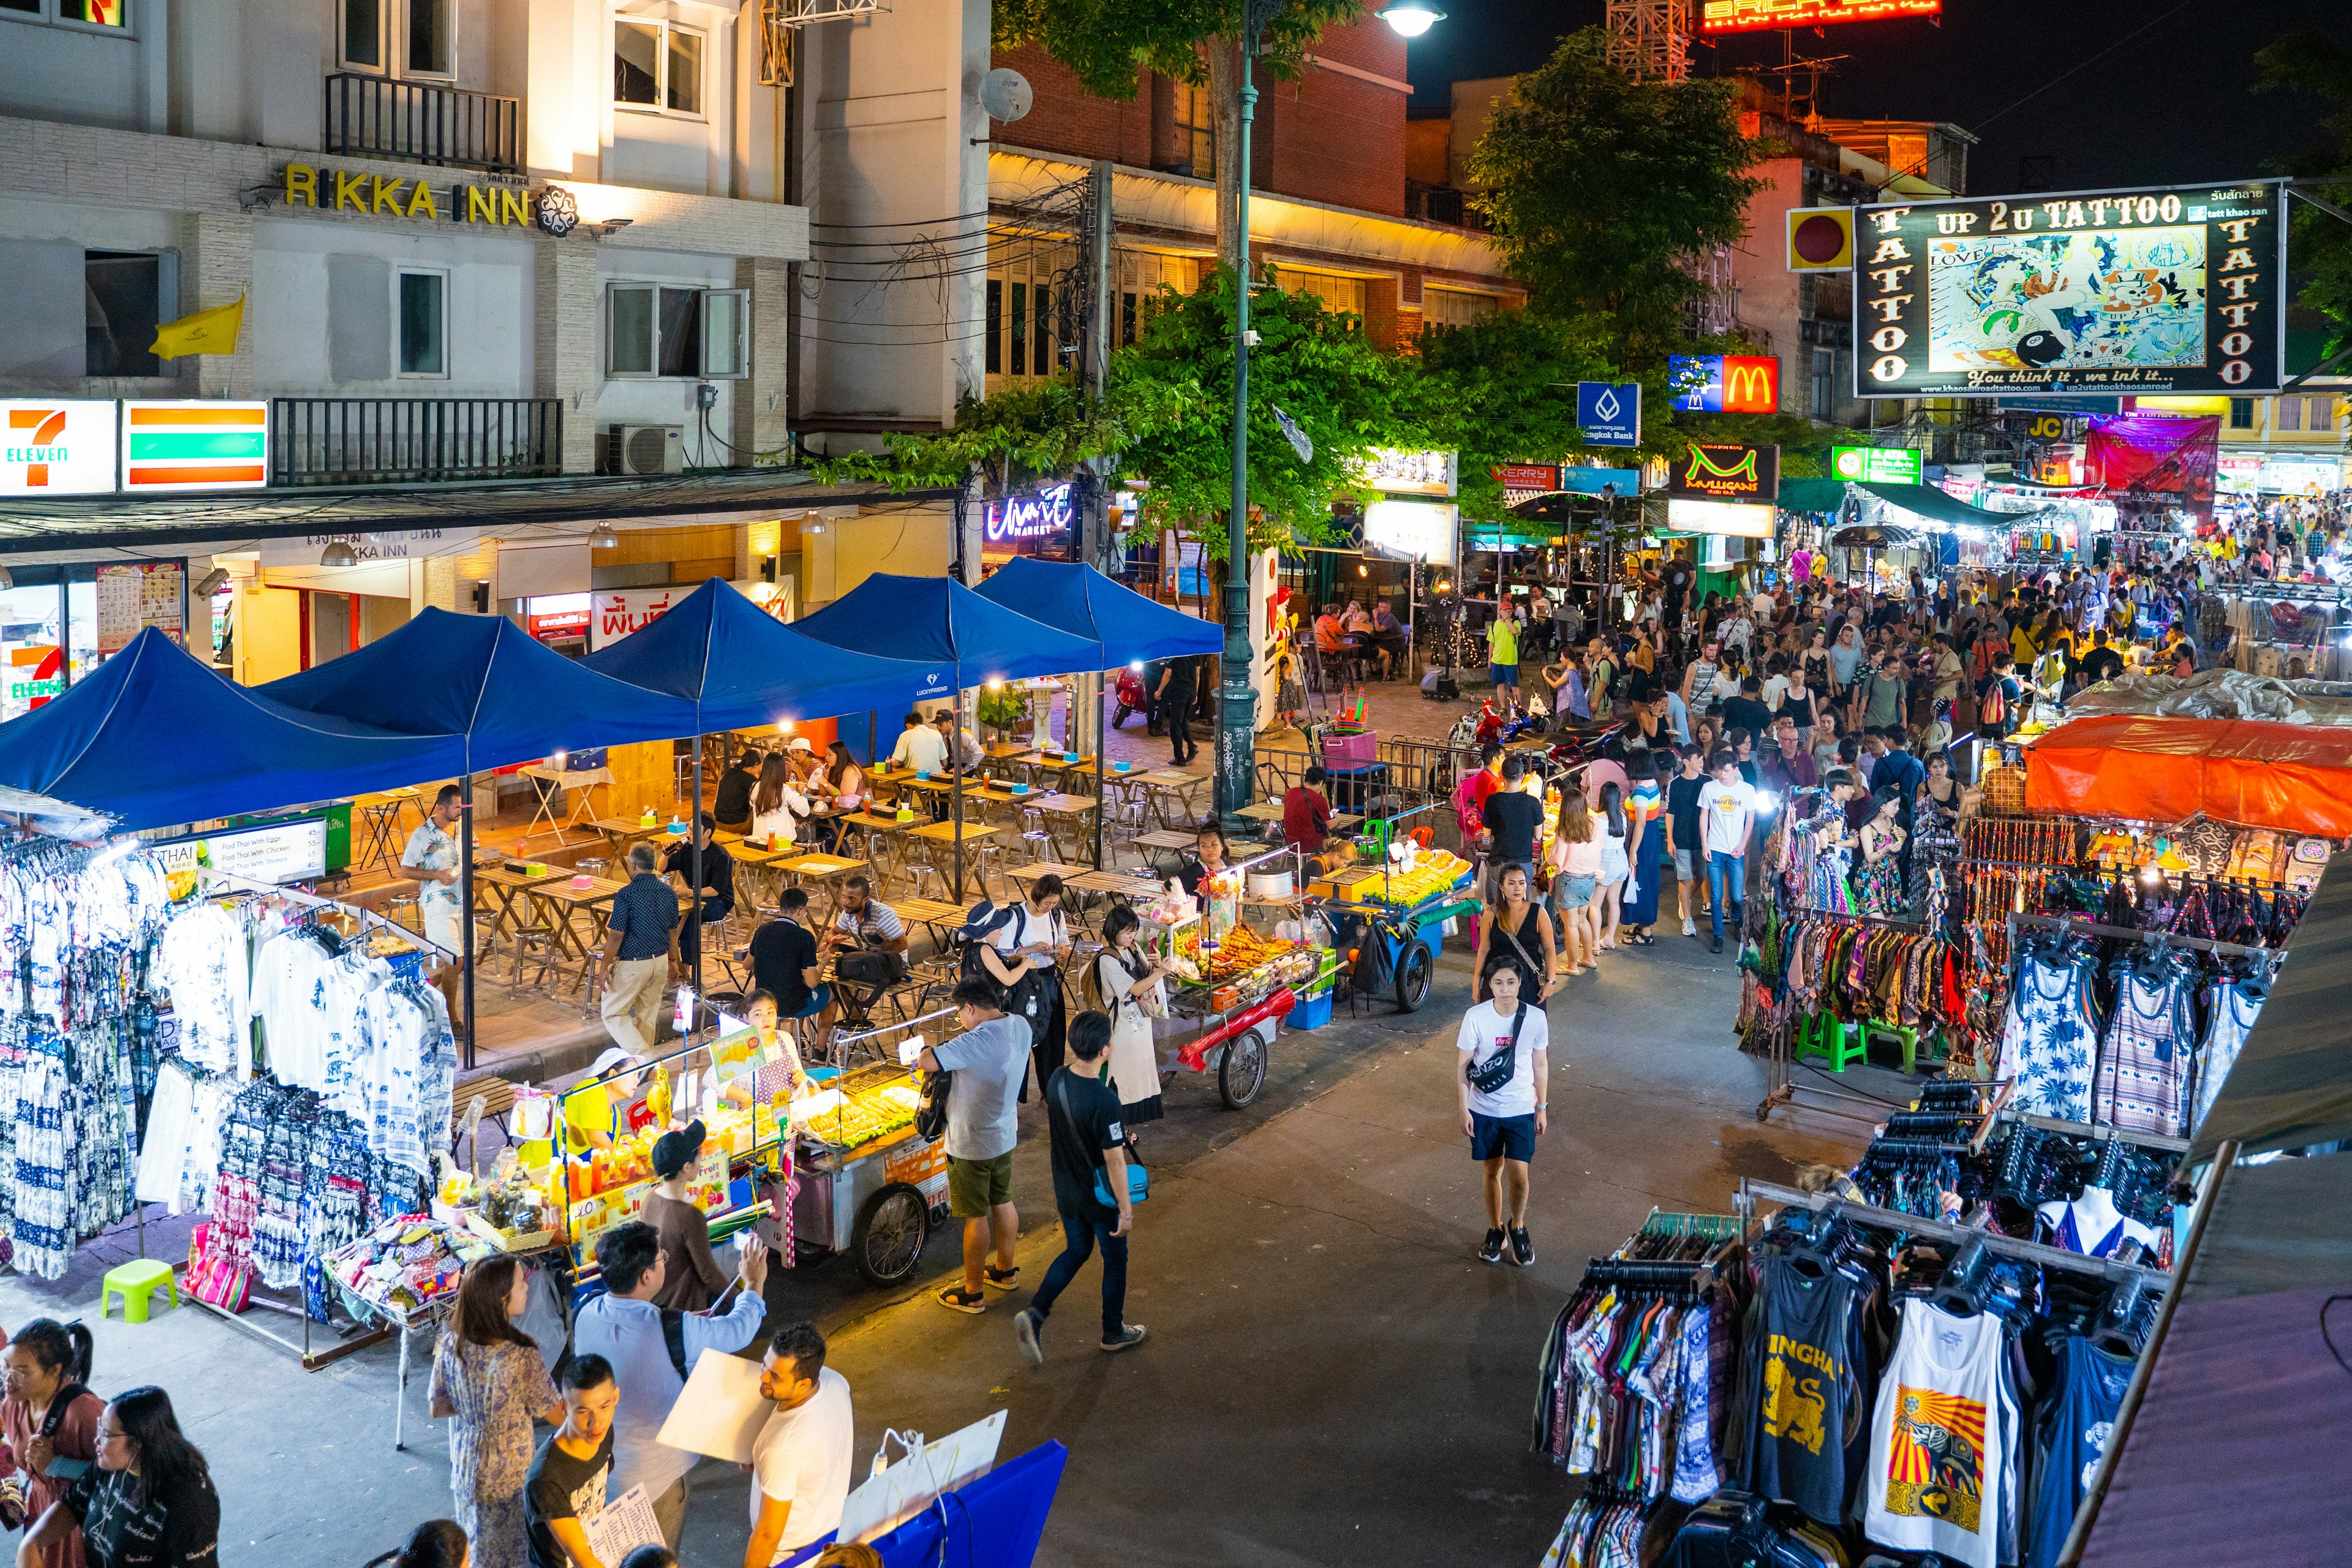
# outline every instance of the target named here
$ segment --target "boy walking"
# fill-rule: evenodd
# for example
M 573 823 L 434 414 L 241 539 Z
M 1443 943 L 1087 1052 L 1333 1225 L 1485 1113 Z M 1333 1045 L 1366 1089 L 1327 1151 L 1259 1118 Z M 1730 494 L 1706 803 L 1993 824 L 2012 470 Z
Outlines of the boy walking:
M 1743 777 L 1737 757 L 1730 750 L 1718 750 L 1711 760 L 1712 781 L 1700 790 L 1697 802 L 1704 846 L 1707 857 L 1713 953 L 1723 952 L 1724 917 L 1727 900 L 1737 931 L 1744 902 L 1746 847 L 1753 826 L 1756 788 Z
M 1055 1302 L 1099 1246 L 1102 1255 L 1102 1352 L 1130 1350 L 1147 1336 L 1143 1326 L 1126 1323 L 1123 1315 L 1129 1236 L 1134 1224 L 1120 1100 L 1104 1079 L 1113 1025 L 1107 1014 L 1089 1011 L 1074 1019 L 1067 1035 L 1072 1061 L 1055 1073 L 1045 1090 L 1055 1201 L 1065 1236 L 1064 1251 L 1054 1260 L 1029 1307 L 1015 1317 L 1015 1331 L 1021 1349 L 1033 1364 L 1043 1364 L 1042 1333 Z M 1106 1206 L 1096 1192 L 1098 1178 L 1115 1201 Z

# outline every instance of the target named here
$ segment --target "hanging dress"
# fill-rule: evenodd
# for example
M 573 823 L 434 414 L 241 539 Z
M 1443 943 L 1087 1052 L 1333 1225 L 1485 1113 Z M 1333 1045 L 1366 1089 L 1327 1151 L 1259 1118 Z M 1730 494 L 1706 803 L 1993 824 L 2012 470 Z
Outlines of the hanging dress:
M 1654 779 L 1637 784 L 1624 802 L 1631 834 L 1633 823 L 1642 823 L 1642 840 L 1631 858 L 1632 881 L 1622 901 L 1622 923 L 1647 928 L 1657 921 L 1664 832 L 1660 819 L 1664 810 L 1663 797 Z

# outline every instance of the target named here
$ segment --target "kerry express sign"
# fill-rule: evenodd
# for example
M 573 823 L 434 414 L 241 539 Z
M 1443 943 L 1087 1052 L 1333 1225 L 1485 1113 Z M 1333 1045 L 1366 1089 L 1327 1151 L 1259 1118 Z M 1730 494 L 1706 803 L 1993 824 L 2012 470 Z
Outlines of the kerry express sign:
M 436 182 L 291 162 L 280 169 L 280 196 L 285 205 L 381 217 L 457 223 L 487 227 L 534 227 L 558 237 L 569 233 L 580 221 L 572 192 L 551 184 L 535 192 L 512 184 Z

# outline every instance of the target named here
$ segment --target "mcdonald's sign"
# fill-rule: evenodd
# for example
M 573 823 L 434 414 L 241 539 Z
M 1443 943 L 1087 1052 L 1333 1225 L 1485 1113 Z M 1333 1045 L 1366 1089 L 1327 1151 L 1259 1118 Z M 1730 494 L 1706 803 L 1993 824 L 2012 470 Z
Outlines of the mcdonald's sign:
M 1670 355 L 1669 384 L 1674 407 L 1688 412 L 1774 413 L 1779 409 L 1779 359 L 1775 356 Z
M 1670 464 L 1667 489 L 1668 497 L 1725 500 L 1769 501 L 1777 500 L 1779 447 L 1738 444 L 1693 443 L 1684 456 Z

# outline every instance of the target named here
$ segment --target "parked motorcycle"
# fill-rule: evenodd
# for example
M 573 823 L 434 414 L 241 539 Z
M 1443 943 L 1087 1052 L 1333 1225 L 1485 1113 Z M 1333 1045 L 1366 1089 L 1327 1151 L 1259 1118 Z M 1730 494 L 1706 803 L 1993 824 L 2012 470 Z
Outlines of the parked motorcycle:
M 1130 668 L 1118 671 L 1115 688 L 1118 707 L 1112 723 L 1115 731 L 1122 727 L 1125 719 L 1132 714 L 1145 712 L 1147 709 L 1147 696 L 1140 674 Z

